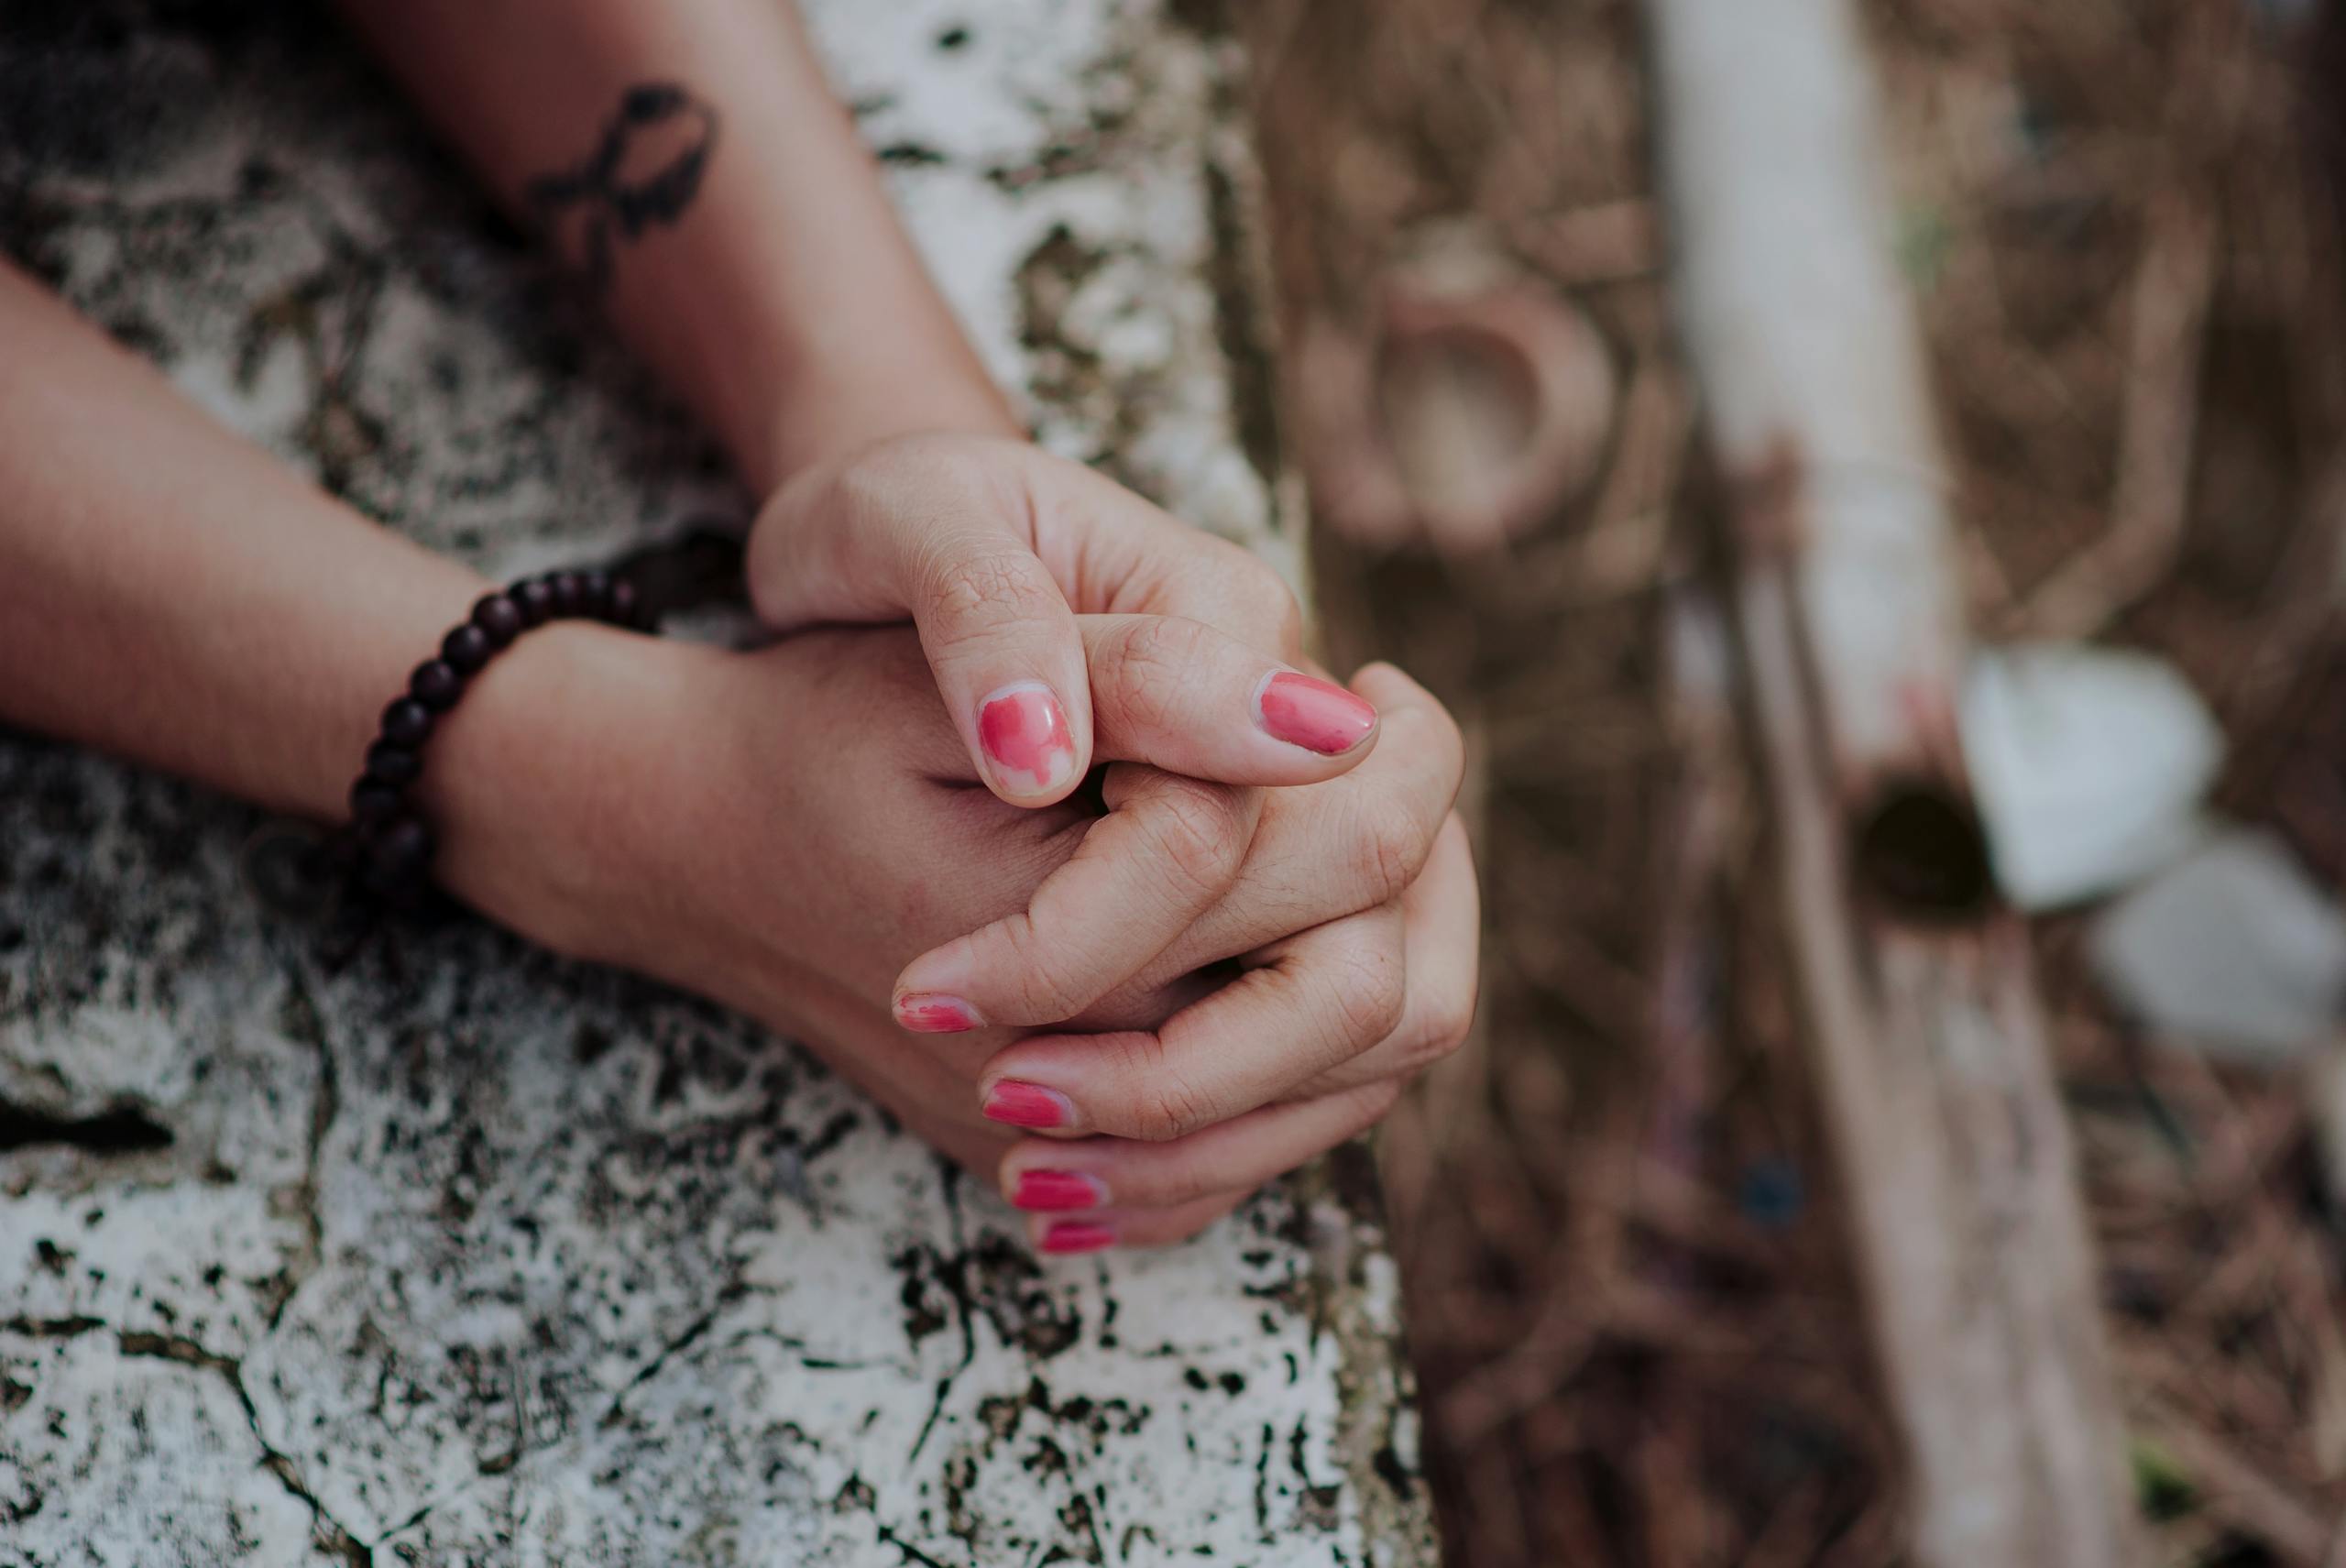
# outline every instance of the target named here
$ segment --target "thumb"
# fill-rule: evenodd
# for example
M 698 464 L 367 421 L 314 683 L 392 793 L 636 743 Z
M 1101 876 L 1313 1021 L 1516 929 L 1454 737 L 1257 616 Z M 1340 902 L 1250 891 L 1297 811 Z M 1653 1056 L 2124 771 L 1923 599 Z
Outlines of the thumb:
M 1083 641 L 1065 595 L 1033 547 L 1020 472 L 993 459 L 984 444 L 939 440 L 895 443 L 878 455 L 803 476 L 778 492 L 752 530 L 747 563 L 751 594 L 762 619 L 783 631 L 824 623 L 913 620 L 942 697 L 982 780 L 1003 801 L 1026 807 L 1055 804 L 1076 787 L 1091 762 L 1092 726 Z

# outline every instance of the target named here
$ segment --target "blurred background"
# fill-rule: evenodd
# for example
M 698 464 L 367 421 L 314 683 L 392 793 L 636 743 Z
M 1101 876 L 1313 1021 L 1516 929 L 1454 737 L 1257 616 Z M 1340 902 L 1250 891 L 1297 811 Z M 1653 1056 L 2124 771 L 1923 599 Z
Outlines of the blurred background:
M 1464 719 L 1474 758 L 1465 806 L 1484 853 L 1488 959 L 1479 1033 L 1384 1134 L 1380 1146 L 1424 1387 L 1428 1459 L 1456 1564 L 1881 1564 L 1902 1561 L 1912 1522 L 1770 899 L 1767 815 L 1731 706 L 1686 701 L 1683 593 L 1716 571 L 1719 506 L 1673 322 L 1641 7 L 1622 0 L 1261 0 L 1232 11 L 1250 47 L 1283 323 L 1286 435 L 1313 483 L 1315 569 L 1332 664 L 1388 656 L 1428 680 Z M 2077 1144 L 2132 1487 L 2160 1564 L 2346 1565 L 2346 1330 L 2341 1326 L 2340 998 L 2346 989 L 2346 668 L 2340 636 L 2346 429 L 2336 169 L 2346 37 L 2307 0 L 1864 0 L 1900 269 L 1923 318 L 1971 624 L 1987 649 L 1964 688 L 1962 724 L 2003 887 L 2026 907 L 2058 1083 Z

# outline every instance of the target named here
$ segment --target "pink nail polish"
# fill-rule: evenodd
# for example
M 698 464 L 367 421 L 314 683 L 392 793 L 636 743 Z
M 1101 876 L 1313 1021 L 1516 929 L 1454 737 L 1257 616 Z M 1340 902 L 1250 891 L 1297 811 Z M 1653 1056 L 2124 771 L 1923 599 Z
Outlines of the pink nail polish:
M 1016 1208 L 1032 1212 L 1056 1212 L 1103 1208 L 1110 1199 L 1104 1183 L 1086 1173 L 1049 1170 L 1030 1170 L 1020 1173 L 1011 1200 Z
M 1342 755 L 1361 743 L 1375 728 L 1378 717 L 1375 707 L 1343 687 L 1298 673 L 1282 671 L 1272 674 L 1258 690 L 1255 701 L 1258 723 L 1273 738 L 1327 756 Z
M 894 1008 L 896 1018 L 902 1027 L 914 1032 L 927 1033 L 951 1033 L 967 1031 L 978 1026 L 979 1020 L 970 1005 L 956 997 L 939 994 L 914 994 L 898 999 Z
M 1075 750 L 1066 715 L 1055 695 L 1041 683 L 1021 683 L 997 692 L 981 702 L 979 716 L 980 740 L 1003 788 L 1015 795 L 1050 794 L 1066 783 L 1075 765 Z
M 1069 1125 L 1074 1120 L 1072 1102 L 1058 1091 L 1018 1080 L 1002 1080 L 992 1087 L 985 1099 L 981 1113 L 989 1119 L 1010 1125 L 1029 1128 L 1056 1128 Z
M 1050 1226 L 1042 1243 L 1042 1249 L 1046 1254 L 1063 1255 L 1097 1251 L 1113 1246 L 1116 1240 L 1115 1231 L 1111 1225 L 1062 1221 Z

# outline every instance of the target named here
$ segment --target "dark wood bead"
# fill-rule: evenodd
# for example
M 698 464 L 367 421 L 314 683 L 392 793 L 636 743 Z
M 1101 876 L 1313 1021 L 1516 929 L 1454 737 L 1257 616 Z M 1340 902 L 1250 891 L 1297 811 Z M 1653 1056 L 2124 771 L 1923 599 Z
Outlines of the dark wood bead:
M 611 583 L 608 596 L 607 618 L 612 624 L 624 627 L 638 627 L 641 603 L 641 597 L 633 583 L 619 578 Z
M 433 712 L 444 711 L 453 706 L 465 687 L 465 676 L 444 660 L 433 659 L 418 666 L 411 675 L 409 689 L 416 700 Z
M 381 718 L 380 729 L 382 738 L 398 745 L 410 748 L 420 747 L 431 735 L 435 721 L 433 712 L 417 698 L 408 696 L 396 699 L 386 707 Z
M 422 758 L 417 751 L 384 740 L 378 740 L 368 748 L 364 772 L 367 777 L 389 786 L 401 787 L 413 782 L 422 772 Z
M 480 669 L 495 651 L 488 633 L 477 626 L 467 623 L 452 630 L 444 638 L 442 648 L 442 659 L 459 674 L 469 674 Z
M 363 776 L 354 784 L 350 795 L 350 807 L 354 823 L 363 828 L 371 828 L 389 819 L 400 810 L 404 798 L 403 791 L 368 776 Z
M 580 613 L 597 618 L 608 615 L 612 581 L 608 572 L 597 569 L 580 573 L 581 590 Z
M 521 609 L 508 594 L 500 592 L 486 596 L 474 605 L 470 622 L 485 633 L 493 646 L 500 649 L 510 644 L 525 628 Z
M 375 835 L 367 849 L 360 879 L 367 891 L 395 905 L 407 907 L 416 902 L 422 892 L 434 846 L 429 828 L 412 815 L 394 817 Z
M 574 572 L 561 572 L 553 575 L 549 580 L 554 616 L 570 617 L 581 613 L 584 598 L 584 584 L 580 574 Z
M 508 592 L 519 610 L 525 626 L 535 628 L 552 618 L 554 612 L 553 595 L 549 582 L 544 577 L 532 577 L 517 584 Z
M 389 881 L 410 881 L 421 876 L 429 864 L 434 847 L 431 831 L 421 818 L 408 814 L 388 823 L 373 841 L 369 853 L 370 866 Z

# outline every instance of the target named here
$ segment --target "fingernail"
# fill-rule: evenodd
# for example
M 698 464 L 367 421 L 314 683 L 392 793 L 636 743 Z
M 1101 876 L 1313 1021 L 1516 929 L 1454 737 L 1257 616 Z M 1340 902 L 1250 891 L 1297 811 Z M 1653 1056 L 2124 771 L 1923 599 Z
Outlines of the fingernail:
M 968 1031 L 980 1025 L 977 1014 L 966 1001 L 948 995 L 929 993 L 906 995 L 896 1002 L 894 1007 L 895 1015 L 901 1026 L 911 1031 L 924 1033 L 949 1033 Z
M 1327 756 L 1346 753 L 1361 743 L 1376 727 L 1378 713 L 1371 704 L 1341 686 L 1297 673 L 1281 671 L 1270 674 L 1258 690 L 1255 700 L 1257 722 L 1273 738 Z
M 1017 1080 L 998 1081 L 988 1092 L 981 1109 L 985 1118 L 1011 1125 L 1028 1128 L 1058 1128 L 1071 1124 L 1074 1119 L 1073 1106 L 1067 1097 L 1053 1090 Z
M 1042 1249 L 1046 1254 L 1061 1255 L 1091 1252 L 1107 1248 L 1115 1245 L 1116 1237 L 1113 1227 L 1104 1224 L 1061 1221 L 1050 1226 L 1042 1243 Z
M 979 710 L 980 740 L 1002 787 L 1010 794 L 1040 795 L 1053 793 L 1067 782 L 1073 770 L 1076 753 L 1064 709 L 1050 689 L 1037 681 L 1008 685 L 983 700 Z
M 1011 1200 L 1014 1207 L 1039 1212 L 1103 1208 L 1110 1201 L 1107 1187 L 1097 1178 L 1084 1173 L 1052 1170 L 1030 1170 L 1020 1173 Z

